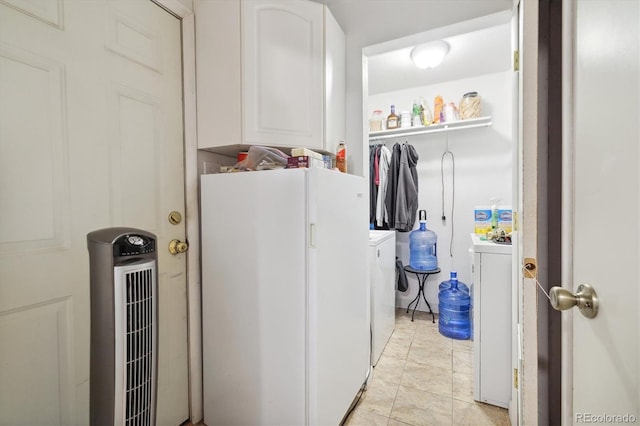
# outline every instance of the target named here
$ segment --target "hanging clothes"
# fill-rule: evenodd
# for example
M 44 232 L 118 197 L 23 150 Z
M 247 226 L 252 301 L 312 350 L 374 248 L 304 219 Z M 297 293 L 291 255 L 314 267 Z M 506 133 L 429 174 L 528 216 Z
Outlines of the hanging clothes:
M 376 229 L 393 229 L 406 232 L 412 230 L 416 217 L 418 202 L 418 183 L 416 167 L 418 159 L 418 153 L 412 145 L 406 143 L 402 144 L 395 143 L 391 151 L 382 144 L 370 146 L 370 168 L 369 172 L 370 184 L 370 221 Z
M 382 227 L 389 223 L 389 216 L 385 201 L 388 185 L 388 181 L 391 156 L 391 151 L 386 146 L 381 145 L 378 152 L 378 189 L 376 207 L 376 224 L 378 227 Z
M 408 144 L 403 144 L 401 148 L 400 165 L 399 165 L 397 189 L 395 212 L 395 229 L 402 231 L 411 231 L 415 222 L 418 203 L 418 179 L 416 167 L 419 157 L 414 147 Z
M 379 158 L 381 146 L 379 145 L 375 147 L 377 148 L 376 149 L 374 157 L 374 181 L 375 185 L 379 187 Z
M 396 142 L 392 148 L 388 174 L 388 178 L 385 199 L 385 205 L 388 216 L 388 220 L 387 222 L 390 229 L 395 229 L 396 205 L 398 180 L 398 176 L 400 167 L 400 161 L 402 146 Z
M 369 148 L 369 171 L 370 193 L 370 214 L 369 223 L 374 224 L 376 220 L 376 212 L 377 196 L 378 188 L 375 183 L 375 160 L 377 153 L 378 145 L 371 145 Z

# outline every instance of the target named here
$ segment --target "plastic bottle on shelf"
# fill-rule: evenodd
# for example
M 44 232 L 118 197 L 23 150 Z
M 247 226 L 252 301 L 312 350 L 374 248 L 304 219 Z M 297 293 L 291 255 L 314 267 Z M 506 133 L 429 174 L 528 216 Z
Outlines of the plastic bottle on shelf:
M 413 103 L 412 114 L 412 126 L 414 127 L 418 127 L 423 125 L 422 120 L 422 112 L 423 110 L 422 105 L 418 100 L 414 100 Z
M 420 100 L 421 104 L 421 119 L 422 123 L 424 126 L 428 126 L 432 124 L 433 122 L 433 116 L 432 112 L 430 108 L 426 103 L 425 99 L 422 96 Z
M 372 115 L 369 121 L 370 125 L 370 130 L 371 132 L 375 132 L 384 130 L 383 125 L 384 118 L 383 111 L 381 110 L 374 110 Z
M 391 112 L 387 118 L 387 129 L 395 129 L 399 128 L 400 121 L 400 117 L 396 114 L 395 109 L 395 105 L 391 105 Z
M 443 98 L 439 95 L 435 97 L 434 102 L 433 123 L 440 123 L 442 118 L 442 111 L 444 104 Z
M 460 290 L 469 294 L 469 290 L 468 286 L 463 283 L 458 281 L 457 275 L 457 271 L 450 271 L 450 279 L 446 281 L 442 281 L 439 285 L 439 292 L 453 287 L 454 281 L 456 285 Z
M 338 170 L 344 173 L 347 173 L 347 150 L 346 145 L 344 141 L 340 141 L 336 151 L 336 166 Z
M 450 102 L 443 106 L 442 114 L 444 118 L 444 122 L 453 122 L 458 120 L 458 115 L 457 108 L 454 103 Z
M 400 115 L 400 128 L 408 128 L 412 126 L 412 116 L 410 111 L 402 111 Z
M 420 227 L 410 233 L 409 239 L 410 241 L 410 260 L 409 265 L 415 269 L 425 271 L 437 269 L 438 265 L 437 260 L 437 235 L 432 231 L 426 228 L 426 210 L 419 210 Z
M 443 290 L 439 292 L 439 317 L 438 324 L 439 332 L 444 336 L 460 340 L 465 340 L 471 338 L 471 324 L 470 313 L 471 299 L 469 293 L 464 291 L 459 287 L 460 283 L 456 280 L 451 282 L 451 287 Z

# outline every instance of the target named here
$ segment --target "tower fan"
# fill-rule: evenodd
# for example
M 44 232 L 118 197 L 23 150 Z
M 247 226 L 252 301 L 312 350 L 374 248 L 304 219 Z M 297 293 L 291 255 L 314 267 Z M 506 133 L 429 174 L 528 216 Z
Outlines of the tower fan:
M 91 232 L 87 235 L 90 263 L 91 317 L 90 382 L 90 416 L 92 425 L 155 425 L 157 382 L 157 266 L 156 237 L 148 232 L 131 228 L 108 228 Z

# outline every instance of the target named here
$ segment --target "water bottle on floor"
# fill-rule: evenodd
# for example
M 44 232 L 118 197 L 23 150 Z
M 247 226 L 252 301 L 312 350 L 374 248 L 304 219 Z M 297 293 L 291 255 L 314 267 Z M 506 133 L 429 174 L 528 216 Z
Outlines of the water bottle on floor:
M 455 281 L 457 282 L 457 285 L 460 290 L 467 293 L 467 294 L 471 294 L 470 293 L 468 286 L 462 282 L 458 281 L 457 275 L 457 271 L 451 271 L 450 274 L 450 279 L 446 281 L 442 281 L 439 285 L 439 292 L 452 287 L 452 282 Z
M 471 334 L 470 311 L 470 296 L 467 288 L 466 292 L 460 289 L 457 275 L 450 280 L 450 287 L 446 288 L 439 292 L 439 316 L 438 327 L 441 334 L 447 337 L 460 340 L 466 340 L 470 338 Z

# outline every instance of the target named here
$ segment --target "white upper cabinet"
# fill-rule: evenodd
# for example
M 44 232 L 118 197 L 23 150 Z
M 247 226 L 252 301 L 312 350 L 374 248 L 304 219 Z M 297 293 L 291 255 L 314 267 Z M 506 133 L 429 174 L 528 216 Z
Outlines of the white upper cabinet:
M 327 8 L 322 4 L 305 0 L 196 0 L 196 33 L 198 132 L 199 148 L 230 154 L 241 145 L 265 145 L 281 147 L 306 147 L 333 151 L 345 134 L 345 37 L 341 29 Z
M 334 153 L 340 141 L 346 141 L 346 39 L 343 31 L 327 7 L 324 6 L 325 43 L 324 50 L 324 103 L 323 107 L 324 119 L 324 149 Z
M 305 0 L 296 1 L 248 0 L 242 2 L 243 78 L 244 88 L 243 96 L 245 139 L 247 143 L 294 146 L 301 144 L 318 148 L 322 147 L 323 72 L 323 5 Z

